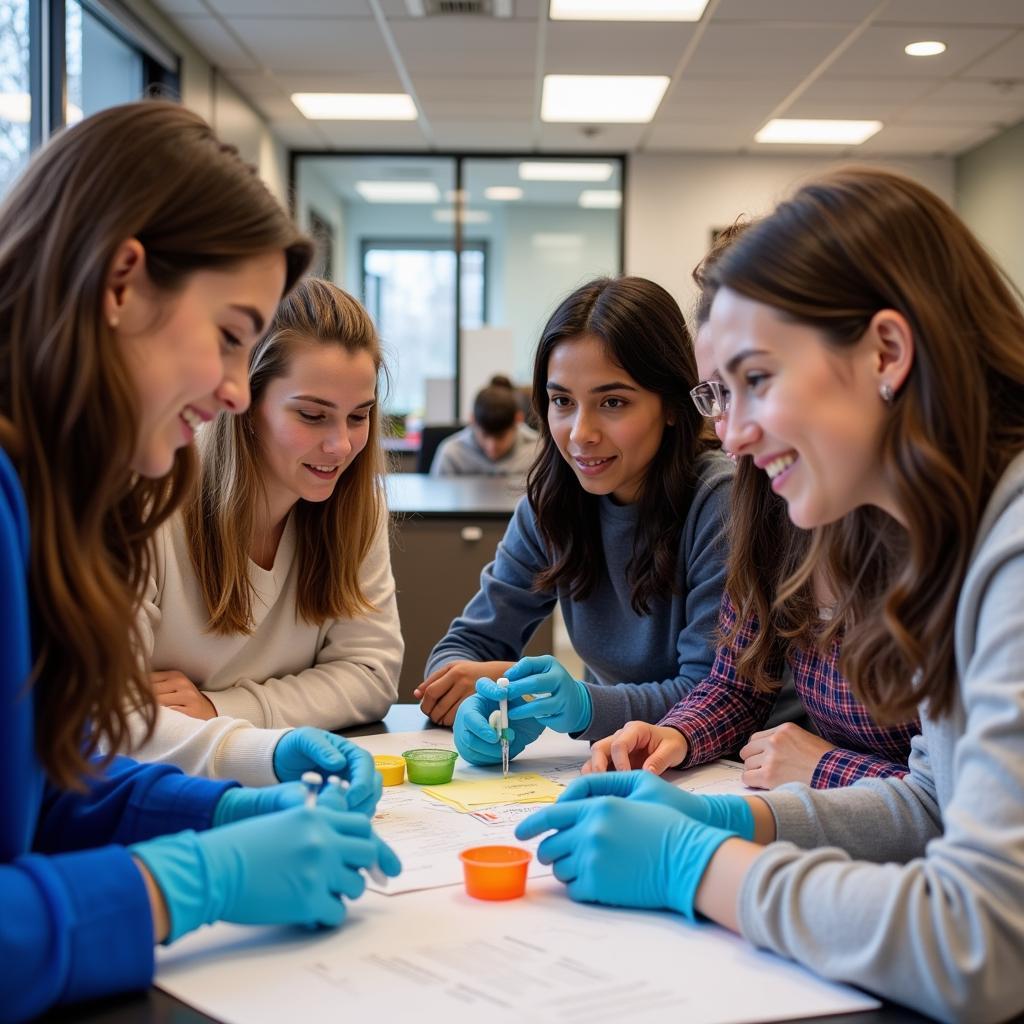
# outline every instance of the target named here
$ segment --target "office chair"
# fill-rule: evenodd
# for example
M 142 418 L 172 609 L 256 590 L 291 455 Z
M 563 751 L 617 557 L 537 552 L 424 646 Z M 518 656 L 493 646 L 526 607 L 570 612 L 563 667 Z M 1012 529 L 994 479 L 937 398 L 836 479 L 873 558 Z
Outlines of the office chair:
M 416 473 L 429 473 L 431 465 L 438 447 L 443 440 L 460 430 L 465 425 L 456 423 L 457 424 L 427 425 L 422 428 L 421 443 L 416 463 Z

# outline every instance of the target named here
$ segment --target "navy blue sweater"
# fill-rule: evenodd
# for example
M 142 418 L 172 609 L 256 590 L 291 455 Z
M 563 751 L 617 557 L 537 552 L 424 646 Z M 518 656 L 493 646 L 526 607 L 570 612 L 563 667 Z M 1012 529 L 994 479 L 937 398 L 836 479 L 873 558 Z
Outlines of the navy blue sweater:
M 19 1021 L 59 1004 L 147 986 L 153 974 L 153 926 L 146 888 L 124 845 L 188 828 L 210 828 L 214 807 L 229 783 L 193 779 L 168 766 L 139 764 L 120 757 L 81 794 L 61 791 L 47 783 L 35 752 L 32 690 L 27 686 L 32 660 L 27 570 L 29 526 L 20 482 L 6 454 L 0 449 L 0 909 L 0 1021 Z

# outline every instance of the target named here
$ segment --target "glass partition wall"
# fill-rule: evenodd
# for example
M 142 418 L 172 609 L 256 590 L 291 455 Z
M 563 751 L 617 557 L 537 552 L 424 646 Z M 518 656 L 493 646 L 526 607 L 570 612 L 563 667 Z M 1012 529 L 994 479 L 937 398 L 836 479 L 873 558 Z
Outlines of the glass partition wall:
M 418 449 L 421 425 L 465 422 L 475 393 L 495 374 L 502 373 L 521 386 L 529 384 L 532 358 L 541 328 L 558 301 L 574 287 L 595 276 L 621 272 L 623 159 L 489 156 L 361 156 L 295 154 L 293 166 L 296 219 L 320 242 L 320 272 L 360 299 L 373 316 L 385 346 L 391 381 L 385 404 L 397 448 Z

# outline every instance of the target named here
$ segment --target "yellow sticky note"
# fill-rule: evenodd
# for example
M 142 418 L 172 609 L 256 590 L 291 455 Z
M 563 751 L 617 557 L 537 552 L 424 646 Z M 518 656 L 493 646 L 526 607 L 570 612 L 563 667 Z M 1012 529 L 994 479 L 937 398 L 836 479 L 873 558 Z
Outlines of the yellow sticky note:
M 441 787 L 424 787 L 423 792 L 463 813 L 469 813 L 478 808 L 506 804 L 553 803 L 565 787 L 535 773 L 518 773 L 505 778 L 501 777 L 473 780 L 456 780 Z

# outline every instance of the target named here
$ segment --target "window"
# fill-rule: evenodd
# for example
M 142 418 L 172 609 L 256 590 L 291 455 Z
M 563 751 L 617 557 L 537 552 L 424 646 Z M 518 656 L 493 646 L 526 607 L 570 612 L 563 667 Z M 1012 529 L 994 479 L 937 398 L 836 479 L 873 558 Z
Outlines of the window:
M 26 162 L 30 147 L 31 101 L 30 87 L 29 0 L 0 0 L 0 196 L 4 193 Z

